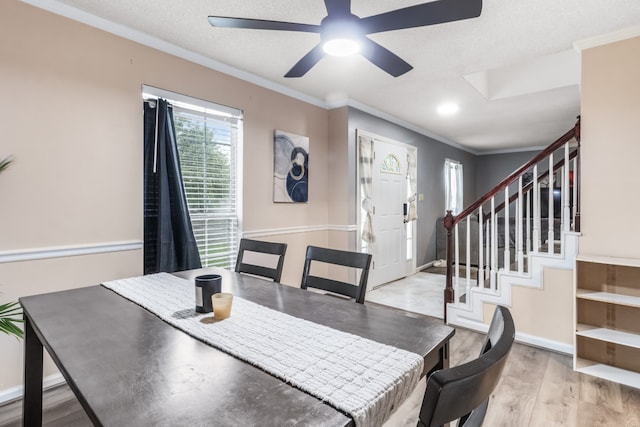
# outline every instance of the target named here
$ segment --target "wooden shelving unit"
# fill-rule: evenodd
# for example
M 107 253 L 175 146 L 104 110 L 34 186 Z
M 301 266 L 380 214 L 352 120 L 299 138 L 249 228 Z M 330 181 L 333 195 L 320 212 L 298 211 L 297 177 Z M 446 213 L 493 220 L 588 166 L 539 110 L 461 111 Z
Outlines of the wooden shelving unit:
M 634 387 L 640 388 L 640 260 L 600 257 L 579 256 L 576 261 L 575 278 L 576 289 L 575 294 L 575 311 L 576 315 L 575 328 L 575 347 L 574 368 L 578 371 Z

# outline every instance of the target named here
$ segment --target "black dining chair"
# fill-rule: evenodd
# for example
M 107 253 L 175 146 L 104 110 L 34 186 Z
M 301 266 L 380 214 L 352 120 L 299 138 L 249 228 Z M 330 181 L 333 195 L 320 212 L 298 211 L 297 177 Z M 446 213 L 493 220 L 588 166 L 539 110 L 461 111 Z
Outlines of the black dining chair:
M 323 290 L 354 298 L 356 303 L 364 303 L 369 270 L 372 258 L 371 254 L 338 250 L 312 246 L 308 246 L 307 249 L 304 268 L 301 283 L 301 289 L 311 288 Z M 357 285 L 332 279 L 311 275 L 310 272 L 312 261 L 320 262 L 354 268 L 361 270 L 360 279 Z
M 418 426 L 425 426 L 430 427 L 441 426 L 459 418 L 458 427 L 478 427 L 482 425 L 487 409 L 490 396 L 499 381 L 515 337 L 515 326 L 511 315 L 508 309 L 502 306 L 497 306 L 479 357 L 467 363 L 432 373 L 428 379 L 420 414 Z
M 287 243 L 277 243 L 246 239 L 242 238 L 240 242 L 236 264 L 235 271 L 239 273 L 245 273 L 259 276 L 271 279 L 278 284 L 281 278 L 283 267 L 284 259 L 287 247 Z M 275 268 L 246 263 L 243 260 L 246 251 L 251 252 L 274 255 L 278 256 L 277 264 Z

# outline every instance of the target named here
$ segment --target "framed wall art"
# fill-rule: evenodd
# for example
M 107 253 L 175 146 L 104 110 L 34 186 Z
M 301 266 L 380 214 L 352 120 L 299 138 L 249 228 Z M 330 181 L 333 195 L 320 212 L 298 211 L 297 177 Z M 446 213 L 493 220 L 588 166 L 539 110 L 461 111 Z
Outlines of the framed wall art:
M 273 202 L 297 203 L 303 203 L 308 201 L 309 172 L 309 138 L 275 129 L 274 138 L 274 183 Z

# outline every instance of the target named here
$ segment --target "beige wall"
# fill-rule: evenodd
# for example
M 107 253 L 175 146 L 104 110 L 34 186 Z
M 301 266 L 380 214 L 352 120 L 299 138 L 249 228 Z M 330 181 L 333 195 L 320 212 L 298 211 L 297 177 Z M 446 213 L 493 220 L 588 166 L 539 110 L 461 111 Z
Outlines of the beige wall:
M 16 0 L 0 1 L 0 113 L 2 129 L 0 140 L 0 158 L 12 154 L 17 162 L 0 177 L 0 255 L 22 250 L 128 241 L 142 241 L 142 111 L 141 86 L 145 84 L 241 109 L 244 113 L 243 231 L 250 231 L 302 227 L 303 232 L 269 236 L 270 240 L 286 241 L 289 245 L 283 276 L 284 283 L 299 284 L 306 244 L 327 245 L 328 232 L 321 229 L 328 224 L 328 113 L 325 109 L 308 104 L 27 5 Z M 98 282 L 142 273 L 141 249 L 123 252 L 0 264 L 0 302 L 14 300 L 20 296 L 94 284 Z M 310 137 L 310 201 L 306 204 L 276 204 L 272 203 L 273 133 L 276 128 Z M 12 338 L 2 336 L 0 342 L 3 365 L 0 374 L 0 391 L 22 383 L 21 348 Z M 305 234 L 304 227 L 315 227 L 321 230 Z
M 579 248 L 579 254 L 640 259 L 640 222 L 637 217 L 640 210 L 640 198 L 638 192 L 639 179 L 635 178 L 640 157 L 640 37 L 582 51 L 582 133 L 581 156 L 582 167 L 581 186 L 582 235 Z
M 573 345 L 573 270 L 566 270 L 551 268 L 545 268 L 543 275 L 543 289 L 535 289 L 519 286 L 512 286 L 512 301 L 511 310 L 518 333 L 571 346 Z M 496 305 L 484 303 L 483 314 L 485 323 L 490 324 Z
M 349 185 L 344 182 L 344 177 L 347 176 L 349 169 L 354 166 L 349 163 L 348 148 L 348 107 L 334 109 L 329 111 L 329 147 L 328 164 L 329 174 L 328 179 L 329 193 L 329 197 L 331 208 L 328 214 L 328 219 L 331 224 L 348 224 L 348 209 L 346 201 L 348 201 Z
M 24 262 L 0 263 L 0 282 L 1 302 L 16 300 L 22 296 L 81 287 L 106 281 L 140 274 L 142 261 L 142 250 L 57 258 Z M 22 384 L 23 376 L 23 343 L 14 338 L 0 333 L 0 394 L 6 389 Z M 55 364 L 46 356 L 44 376 L 48 376 L 56 373 Z
M 328 173 L 329 205 L 328 220 L 330 225 L 356 225 L 349 221 L 349 194 L 352 188 L 345 179 L 354 165 L 349 157 L 348 136 L 348 107 L 329 110 L 329 140 Z M 356 232 L 330 231 L 328 243 L 330 247 L 346 250 L 354 249 Z

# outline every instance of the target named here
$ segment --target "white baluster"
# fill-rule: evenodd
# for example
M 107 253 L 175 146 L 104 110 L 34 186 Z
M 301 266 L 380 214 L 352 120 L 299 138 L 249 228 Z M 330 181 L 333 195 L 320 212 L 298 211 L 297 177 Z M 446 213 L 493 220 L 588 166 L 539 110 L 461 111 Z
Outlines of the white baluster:
M 549 254 L 552 254 L 554 251 L 554 190 L 553 153 L 549 155 L 548 185 L 548 199 L 549 197 L 548 206 L 548 236 L 547 243 L 548 247 L 547 249 Z
M 522 176 L 520 176 L 518 182 L 518 197 L 516 205 L 516 237 L 517 259 L 518 271 L 521 275 L 523 272 L 524 257 L 523 246 L 523 194 L 522 190 L 523 182 Z
M 505 246 L 504 255 L 504 268 L 507 273 L 510 269 L 510 246 L 509 207 L 509 189 L 506 185 L 505 189 L 504 223 L 504 248 Z
M 577 198 L 579 189 L 578 188 L 578 184 L 579 184 L 577 179 L 578 175 L 578 160 L 577 155 L 573 161 L 573 175 L 574 179 L 573 194 L 572 193 L 573 201 L 573 207 L 571 217 L 571 229 L 575 231 L 575 220 L 577 208 Z
M 533 239 L 532 252 L 537 253 L 540 246 L 540 196 L 538 180 L 538 165 L 534 165 L 533 186 Z
M 569 143 L 566 143 L 564 147 L 564 170 L 562 188 L 563 211 L 562 216 L 562 230 L 566 231 L 570 231 L 570 217 L 571 213 L 570 200 L 571 197 L 570 190 L 569 174 L 570 170 Z
M 534 192 L 533 187 L 527 192 L 526 203 L 526 229 L 527 233 L 526 242 L 526 251 L 527 257 L 531 251 L 532 239 L 532 232 L 531 213 L 533 200 L 533 196 Z
M 466 244 L 466 291 L 467 299 L 470 294 L 471 274 L 471 264 L 470 251 L 471 243 L 470 245 L 471 235 L 471 217 L 469 214 L 466 219 Z
M 497 226 L 497 218 L 495 210 L 495 195 L 491 199 L 491 243 L 490 247 L 491 249 L 490 284 L 490 288 L 495 291 L 496 290 L 497 268 Z
M 458 223 L 456 223 L 454 227 L 454 235 L 455 241 L 454 239 L 455 254 L 454 258 L 455 260 L 454 283 L 454 294 L 458 299 L 459 291 L 459 236 L 459 232 Z
M 493 224 L 491 220 L 491 210 L 488 213 L 488 218 L 486 222 L 485 239 L 486 240 L 485 245 L 485 276 L 487 280 L 490 280 L 491 262 L 491 256 L 492 254 L 491 245 Z
M 479 233 L 478 256 L 479 256 L 478 265 L 478 285 L 484 288 L 484 261 L 483 257 L 484 253 L 484 231 L 483 210 L 481 205 L 478 211 L 478 217 L 479 225 L 478 229 Z M 469 300 L 467 296 L 467 302 Z

